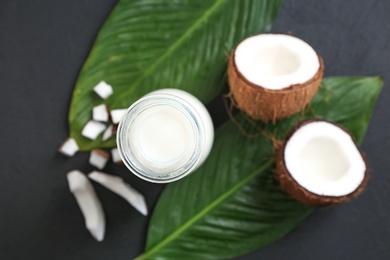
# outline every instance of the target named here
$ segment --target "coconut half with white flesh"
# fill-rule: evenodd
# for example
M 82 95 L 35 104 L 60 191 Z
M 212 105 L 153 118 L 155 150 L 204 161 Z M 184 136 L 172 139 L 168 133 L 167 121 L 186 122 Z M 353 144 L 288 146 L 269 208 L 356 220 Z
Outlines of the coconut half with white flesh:
M 312 47 L 301 39 L 289 35 L 277 34 L 262 34 L 247 38 L 238 45 L 232 52 L 230 56 L 228 68 L 228 78 L 231 92 L 238 107 L 254 119 L 260 119 L 266 122 L 286 118 L 300 111 L 309 104 L 319 88 L 323 73 L 323 62 L 321 58 Z
M 350 134 L 341 127 L 337 125 L 323 120 L 315 119 L 308 119 L 299 123 L 290 131 L 278 153 L 277 168 L 277 177 L 283 189 L 293 197 L 302 203 L 315 206 L 333 205 L 348 201 L 361 193 L 366 185 L 368 178 L 368 169 L 364 155 L 356 144 Z

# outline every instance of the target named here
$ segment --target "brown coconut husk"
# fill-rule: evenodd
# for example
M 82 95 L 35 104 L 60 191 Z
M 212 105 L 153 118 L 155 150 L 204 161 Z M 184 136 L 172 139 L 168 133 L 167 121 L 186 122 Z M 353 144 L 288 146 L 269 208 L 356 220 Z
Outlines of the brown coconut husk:
M 272 120 L 274 122 L 277 120 L 289 117 L 294 114 L 304 109 L 311 101 L 317 92 L 322 79 L 324 67 L 322 58 L 318 55 L 320 66 L 317 72 L 312 79 L 302 84 L 291 85 L 290 87 L 279 90 L 270 90 L 248 81 L 238 70 L 235 63 L 235 48 L 230 55 L 228 67 L 228 80 L 231 92 L 239 109 L 243 111 L 251 117 L 255 119 L 260 119 L 265 122 Z
M 361 194 L 364 190 L 368 181 L 370 169 L 368 167 L 365 154 L 359 148 L 354 139 L 353 140 L 358 150 L 362 156 L 364 161 L 366 165 L 366 170 L 364 179 L 361 183 L 354 191 L 349 194 L 342 196 L 337 197 L 331 196 L 323 196 L 315 194 L 309 191 L 303 187 L 299 185 L 291 175 L 288 170 L 285 164 L 284 155 L 285 148 L 287 143 L 293 134 L 301 127 L 305 125 L 313 122 L 324 121 L 335 125 L 341 128 L 348 133 L 348 131 L 340 125 L 320 119 L 306 119 L 299 122 L 293 127 L 286 136 L 284 141 L 282 145 L 278 151 L 276 151 L 277 155 L 276 168 L 276 177 L 280 184 L 282 189 L 286 192 L 292 197 L 304 204 L 312 206 L 325 206 L 334 205 L 342 203 L 347 202 Z

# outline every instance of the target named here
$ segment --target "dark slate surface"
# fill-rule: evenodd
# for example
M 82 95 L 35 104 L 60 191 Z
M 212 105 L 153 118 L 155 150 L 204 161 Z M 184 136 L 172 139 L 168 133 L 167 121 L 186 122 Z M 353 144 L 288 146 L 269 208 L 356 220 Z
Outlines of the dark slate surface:
M 56 153 L 57 146 L 67 137 L 67 113 L 74 82 L 98 30 L 115 4 L 116 0 L 75 0 L 69 1 L 19 0 L 0 0 L 0 117 L 1 123 L 0 148 L 0 259 L 130 259 L 141 253 L 143 249 L 148 219 L 143 217 L 115 195 L 96 185 L 97 192 L 105 208 L 108 226 L 104 243 L 94 241 L 84 227 L 83 218 L 67 186 L 65 172 L 75 168 L 88 172 L 92 169 L 87 162 L 87 154 L 81 154 L 69 160 Z M 324 59 L 326 68 L 325 76 L 342 75 L 383 75 L 385 85 L 378 102 L 363 147 L 374 171 L 367 190 L 358 200 L 337 207 L 320 210 L 284 238 L 265 248 L 239 259 L 390 259 L 390 163 L 388 152 L 390 145 L 390 113 L 387 107 L 390 97 L 387 87 L 390 81 L 390 1 L 383 0 L 327 1 L 297 0 L 286 0 L 274 26 L 274 32 L 290 32 L 304 39 L 317 49 Z M 129 174 L 123 167 L 109 165 L 107 171 L 123 176 L 146 195 L 148 206 L 152 207 L 162 189 L 160 185 L 146 183 Z M 217 125 L 225 120 L 221 100 L 217 99 L 209 107 Z

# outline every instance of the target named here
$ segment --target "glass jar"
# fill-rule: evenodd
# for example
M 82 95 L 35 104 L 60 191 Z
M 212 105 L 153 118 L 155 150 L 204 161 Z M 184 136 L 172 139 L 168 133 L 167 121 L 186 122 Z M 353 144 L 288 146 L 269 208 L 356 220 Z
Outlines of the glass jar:
M 162 89 L 149 93 L 131 105 L 122 118 L 119 124 L 117 134 L 117 144 L 120 155 L 124 163 L 130 171 L 139 177 L 150 182 L 163 183 L 175 181 L 184 177 L 197 169 L 205 160 L 209 154 L 212 146 L 214 135 L 214 130 L 211 118 L 205 106 L 194 96 L 184 91 L 176 89 Z

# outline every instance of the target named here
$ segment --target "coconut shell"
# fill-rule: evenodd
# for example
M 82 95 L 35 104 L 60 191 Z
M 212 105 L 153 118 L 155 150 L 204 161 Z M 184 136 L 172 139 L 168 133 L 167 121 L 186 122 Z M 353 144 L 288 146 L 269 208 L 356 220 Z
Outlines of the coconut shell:
M 286 136 L 285 140 L 280 148 L 277 152 L 276 170 L 276 177 L 280 184 L 282 189 L 286 192 L 292 197 L 304 204 L 312 206 L 325 206 L 334 205 L 349 201 L 354 198 L 361 194 L 365 188 L 369 178 L 369 169 L 367 165 L 365 154 L 361 151 L 354 140 L 355 145 L 362 156 L 366 164 L 366 170 L 364 178 L 360 185 L 351 193 L 346 195 L 337 197 L 329 196 L 322 196 L 311 192 L 306 189 L 296 182 L 289 172 L 285 164 L 284 155 L 285 148 L 288 141 L 293 134 L 301 127 L 307 124 L 312 122 L 323 121 L 328 121 L 319 119 L 306 119 L 296 124 L 289 132 Z M 339 125 L 331 123 L 341 128 L 345 131 L 348 132 L 347 130 Z
M 320 66 L 317 72 L 312 79 L 302 84 L 291 85 L 290 87 L 279 90 L 273 90 L 265 88 L 248 81 L 238 70 L 235 63 L 235 48 L 230 55 L 228 67 L 228 79 L 230 87 L 230 90 L 239 109 L 243 111 L 251 117 L 255 119 L 260 119 L 265 122 L 272 120 L 274 122 L 277 120 L 289 117 L 294 114 L 302 110 L 309 104 L 319 88 L 323 74 L 324 67 L 322 58 L 318 55 Z

